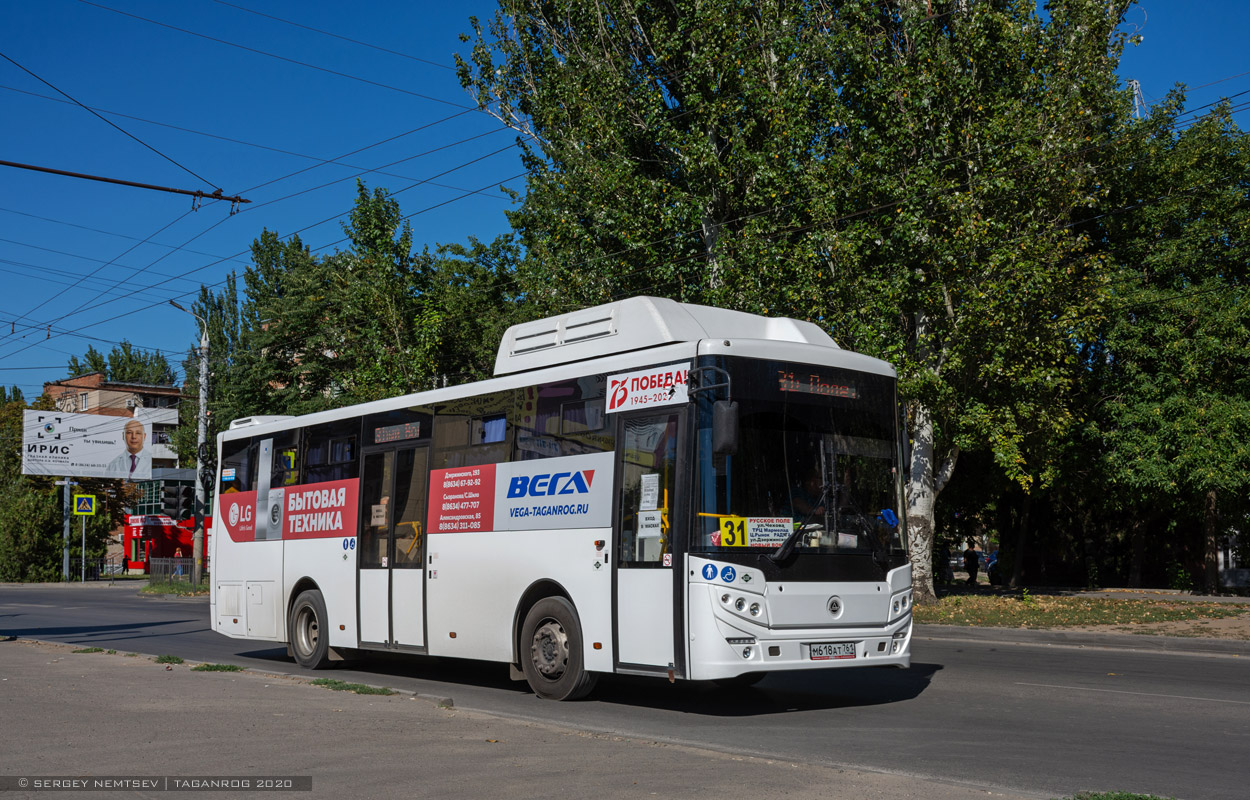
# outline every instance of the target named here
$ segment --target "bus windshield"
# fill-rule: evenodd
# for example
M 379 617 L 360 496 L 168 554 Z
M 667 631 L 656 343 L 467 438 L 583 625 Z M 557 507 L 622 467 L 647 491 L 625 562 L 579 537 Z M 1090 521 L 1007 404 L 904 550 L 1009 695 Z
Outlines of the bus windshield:
M 697 400 L 694 552 L 769 551 L 779 560 L 793 552 L 868 554 L 885 561 L 906 554 L 900 474 L 895 381 L 887 376 L 829 367 L 721 357 L 704 361 L 705 384 L 728 382 L 733 400 L 737 402 L 740 434 L 736 453 L 719 455 L 712 450 L 713 401 L 725 398 L 726 388 L 702 392 Z

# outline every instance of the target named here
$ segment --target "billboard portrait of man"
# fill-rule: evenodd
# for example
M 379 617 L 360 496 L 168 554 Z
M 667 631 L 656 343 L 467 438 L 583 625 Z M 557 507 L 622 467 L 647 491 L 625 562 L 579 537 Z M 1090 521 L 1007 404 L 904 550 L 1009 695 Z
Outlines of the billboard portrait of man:
M 123 433 L 124 450 L 109 463 L 107 470 L 107 477 L 135 480 L 137 474 L 142 480 L 150 475 L 150 453 L 145 451 L 146 435 L 143 424 L 139 420 L 131 419 L 125 425 Z

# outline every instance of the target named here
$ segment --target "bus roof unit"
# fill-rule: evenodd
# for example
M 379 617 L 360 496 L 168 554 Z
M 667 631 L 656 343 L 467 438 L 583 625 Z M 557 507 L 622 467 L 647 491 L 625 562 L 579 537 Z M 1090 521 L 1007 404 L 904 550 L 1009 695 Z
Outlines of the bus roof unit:
M 802 343 L 834 348 L 839 347 L 827 333 L 814 324 L 787 318 L 771 318 L 743 312 L 676 302 L 669 298 L 636 297 L 510 327 L 503 336 L 497 356 L 494 374 L 500 376 L 566 363 L 683 342 L 695 342 L 705 339 L 756 339 Z
M 230 423 L 229 428 L 231 430 L 262 425 L 273 422 L 291 419 L 292 415 L 256 415 L 252 416 L 236 419 Z

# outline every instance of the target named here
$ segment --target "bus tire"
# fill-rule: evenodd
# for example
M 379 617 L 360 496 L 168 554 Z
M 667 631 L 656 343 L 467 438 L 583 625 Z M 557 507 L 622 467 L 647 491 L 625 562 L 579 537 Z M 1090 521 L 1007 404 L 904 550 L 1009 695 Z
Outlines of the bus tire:
M 292 607 L 289 623 L 289 638 L 291 650 L 298 665 L 307 669 L 322 669 L 330 664 L 329 654 L 327 614 L 324 600 L 320 591 L 314 589 L 305 591 L 298 595 Z
M 526 680 L 539 698 L 554 700 L 571 700 L 583 697 L 593 689 L 597 676 L 583 668 L 583 643 L 579 620 L 573 605 L 565 597 L 546 597 L 536 603 L 526 615 L 521 632 L 519 657 Z

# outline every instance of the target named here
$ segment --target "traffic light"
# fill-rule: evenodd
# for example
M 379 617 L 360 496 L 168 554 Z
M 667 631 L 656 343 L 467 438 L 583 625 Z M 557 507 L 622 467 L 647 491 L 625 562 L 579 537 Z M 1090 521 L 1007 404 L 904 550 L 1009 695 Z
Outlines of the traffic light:
M 190 486 L 184 485 L 180 486 L 165 486 L 162 490 L 162 499 L 163 513 L 176 521 L 186 520 L 194 515 L 194 489 Z

